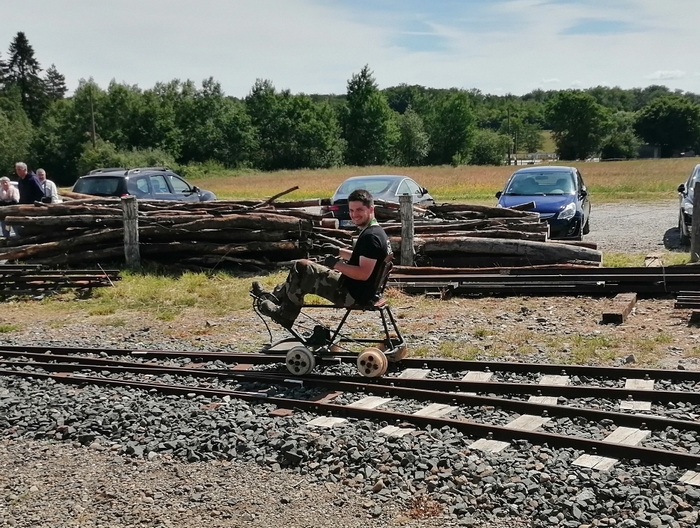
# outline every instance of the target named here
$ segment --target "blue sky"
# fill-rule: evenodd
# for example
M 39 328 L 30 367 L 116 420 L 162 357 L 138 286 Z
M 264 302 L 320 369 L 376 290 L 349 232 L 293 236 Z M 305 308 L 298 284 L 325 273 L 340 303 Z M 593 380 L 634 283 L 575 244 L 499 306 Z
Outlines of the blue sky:
M 0 57 L 7 59 L 7 49 L 16 32 L 24 30 L 44 69 L 54 63 L 73 89 L 81 78 L 93 77 L 103 87 L 113 80 L 147 88 L 162 80 L 215 78 L 229 95 L 245 97 L 257 78 L 270 79 L 277 88 L 306 93 L 345 93 L 347 80 L 367 63 L 381 88 L 404 83 L 440 88 L 459 87 L 499 95 L 510 93 L 520 95 L 535 89 L 584 88 L 601 85 L 629 88 L 660 84 L 676 89 L 700 93 L 700 61 L 697 56 L 697 22 L 700 18 L 700 0 L 449 0 L 0 0 Z

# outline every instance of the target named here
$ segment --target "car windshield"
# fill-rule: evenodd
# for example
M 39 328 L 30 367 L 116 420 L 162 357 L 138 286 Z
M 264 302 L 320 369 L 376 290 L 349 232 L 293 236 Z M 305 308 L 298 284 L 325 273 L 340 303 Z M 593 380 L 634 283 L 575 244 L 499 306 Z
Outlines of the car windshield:
M 564 171 L 558 172 L 545 171 L 541 172 L 525 172 L 513 174 L 504 194 L 509 195 L 556 195 L 571 194 L 575 192 L 572 176 L 569 172 Z
M 85 177 L 78 179 L 73 189 L 74 192 L 93 195 L 108 196 L 118 196 L 118 190 L 121 178 L 115 177 L 107 177 L 102 176 L 98 177 Z
M 366 178 L 362 178 L 347 180 L 340 186 L 336 192 L 336 194 L 348 195 L 355 190 L 362 189 L 366 190 L 374 196 L 386 193 L 391 187 L 395 181 L 394 179 L 377 177 L 368 177 Z

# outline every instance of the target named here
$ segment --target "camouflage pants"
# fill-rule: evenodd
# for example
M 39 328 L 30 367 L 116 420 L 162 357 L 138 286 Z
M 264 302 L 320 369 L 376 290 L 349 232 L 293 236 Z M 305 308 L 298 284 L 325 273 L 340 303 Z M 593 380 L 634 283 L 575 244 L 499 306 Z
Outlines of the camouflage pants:
M 322 265 L 306 260 L 299 260 L 294 263 L 285 282 L 276 287 L 273 293 L 279 301 L 285 318 L 295 320 L 300 312 L 306 294 L 314 294 L 324 298 L 333 304 L 341 306 L 349 306 L 356 303 L 342 283 L 342 273 L 332 270 Z

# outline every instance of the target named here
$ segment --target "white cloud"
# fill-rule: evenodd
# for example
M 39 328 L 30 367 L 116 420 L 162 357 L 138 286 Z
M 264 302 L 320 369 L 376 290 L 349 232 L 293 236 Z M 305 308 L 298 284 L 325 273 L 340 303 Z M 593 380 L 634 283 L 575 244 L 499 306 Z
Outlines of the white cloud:
M 570 83 L 570 87 L 573 88 L 580 88 L 584 85 L 583 84 L 580 80 L 575 80 Z
M 669 71 L 667 70 L 659 70 L 645 77 L 650 80 L 671 80 L 684 78 L 686 75 L 686 71 L 676 70 Z
M 369 16 L 351 0 L 198 0 L 113 0 L 107 3 L 88 0 L 1 0 L 0 5 L 0 34 L 8 41 L 0 43 L 0 50 L 6 50 L 17 31 L 25 31 L 43 68 L 54 62 L 72 89 L 80 78 L 92 77 L 104 87 L 112 78 L 145 88 L 176 78 L 199 81 L 212 75 L 230 95 L 244 97 L 257 78 L 269 78 L 277 88 L 306 93 L 345 93 L 348 78 L 369 63 L 381 88 L 403 83 L 437 87 L 477 88 L 485 93 L 524 93 L 539 85 L 555 86 L 562 79 L 575 79 L 581 88 L 608 84 L 627 88 L 643 86 L 662 79 L 670 88 L 700 93 L 700 75 L 650 77 L 648 72 L 680 72 L 698 60 L 690 42 L 696 41 L 696 22 L 700 17 L 700 3 L 696 0 L 674 0 L 674 9 L 657 0 L 631 0 L 602 3 L 548 3 L 538 0 L 480 3 L 488 16 L 477 33 L 459 23 L 468 18 L 472 27 L 481 20 L 469 1 L 441 3 L 461 12 L 441 14 L 439 20 L 421 19 L 429 30 L 445 41 L 444 50 L 412 52 L 394 43 L 411 29 L 403 25 L 413 15 L 405 11 L 379 16 Z M 561 35 L 578 20 L 595 18 L 616 21 L 646 30 L 618 35 Z M 491 20 L 503 22 L 489 27 Z

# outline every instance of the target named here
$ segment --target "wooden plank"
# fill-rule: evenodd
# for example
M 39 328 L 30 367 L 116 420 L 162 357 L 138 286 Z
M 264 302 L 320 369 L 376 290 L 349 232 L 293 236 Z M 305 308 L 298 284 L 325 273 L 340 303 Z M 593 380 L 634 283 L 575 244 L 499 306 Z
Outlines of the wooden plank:
M 337 425 L 344 424 L 347 420 L 343 418 L 331 417 L 318 417 L 306 423 L 309 425 L 318 427 L 331 428 Z
M 637 300 L 637 293 L 620 293 L 615 296 L 612 301 L 612 307 L 607 311 L 602 314 L 602 324 L 622 324 L 627 318 L 636 304 Z
M 602 442 L 624 445 L 637 445 L 643 440 L 651 434 L 651 431 L 625 427 L 619 427 L 606 437 Z
M 534 415 L 522 415 L 517 418 L 506 425 L 505 425 L 506 428 L 526 431 L 533 431 L 539 428 L 550 420 L 550 418 L 546 418 Z
M 429 374 L 430 370 L 425 369 L 411 368 L 406 368 L 399 376 L 399 378 L 412 379 L 422 379 L 426 378 Z
M 625 388 L 632 390 L 645 390 L 654 391 L 654 380 L 638 379 L 632 378 L 634 379 L 627 379 L 625 382 Z
M 545 385 L 549 385 L 564 386 L 569 384 L 570 380 L 569 376 L 554 375 L 550 375 L 546 374 L 548 375 L 543 375 L 538 384 Z
M 433 403 L 413 413 L 414 415 L 419 416 L 423 416 L 437 418 L 444 416 L 458 409 L 456 406 L 452 406 L 441 404 Z
M 651 410 L 652 402 L 644 401 L 624 400 L 620 402 L 620 409 L 622 410 L 643 411 L 647 411 Z
M 461 381 L 482 382 L 486 382 L 490 381 L 491 377 L 493 376 L 493 372 L 477 371 L 468 371 L 463 377 Z
M 488 453 L 497 453 L 501 451 L 510 445 L 510 443 L 501 441 L 494 440 L 490 440 L 481 438 L 469 445 L 470 449 L 480 450 L 480 451 Z
M 648 436 L 651 434 L 651 431 L 645 431 L 633 428 L 623 427 L 618 427 L 609 435 L 602 442 L 624 445 L 637 445 Z M 605 457 L 594 455 L 589 455 L 585 454 L 576 459 L 572 464 L 583 467 L 587 467 L 601 471 L 608 470 L 617 462 L 616 458 Z
M 548 405 L 558 405 L 558 398 L 555 396 L 530 396 L 527 402 Z
M 347 407 L 359 408 L 364 409 L 373 409 L 385 404 L 391 401 L 391 398 L 384 398 L 376 396 L 369 396 L 347 405 Z
M 378 431 L 378 434 L 383 434 L 381 435 L 396 437 L 401 437 L 411 433 L 416 430 L 412 428 L 403 428 L 395 426 L 386 426 Z
M 700 472 L 692 471 L 688 470 L 684 475 L 683 474 L 679 480 L 682 483 L 695 486 L 700 486 Z

